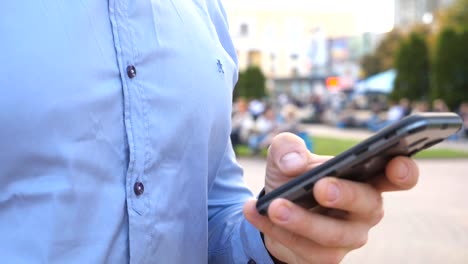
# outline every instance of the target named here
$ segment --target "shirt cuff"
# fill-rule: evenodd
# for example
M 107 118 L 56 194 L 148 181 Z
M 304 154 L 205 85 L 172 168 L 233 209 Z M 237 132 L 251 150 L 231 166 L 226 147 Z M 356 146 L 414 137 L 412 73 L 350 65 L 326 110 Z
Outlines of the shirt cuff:
M 257 263 L 274 264 L 274 263 L 270 255 L 263 242 L 260 231 L 258 230 L 251 224 L 246 220 L 243 221 L 241 234 L 243 234 L 241 238 L 242 240 L 242 244 L 244 245 L 245 255 L 250 257 L 250 260 L 246 263 L 251 264 Z

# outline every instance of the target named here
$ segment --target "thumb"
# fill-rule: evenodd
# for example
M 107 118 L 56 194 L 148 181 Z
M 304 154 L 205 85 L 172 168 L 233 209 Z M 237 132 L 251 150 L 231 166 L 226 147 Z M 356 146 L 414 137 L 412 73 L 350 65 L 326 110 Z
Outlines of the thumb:
M 303 140 L 299 137 L 290 133 L 283 133 L 276 136 L 273 140 L 268 150 L 265 186 L 265 190 L 267 193 L 277 188 L 288 181 L 292 178 L 306 171 L 312 158 L 312 154 L 308 150 Z

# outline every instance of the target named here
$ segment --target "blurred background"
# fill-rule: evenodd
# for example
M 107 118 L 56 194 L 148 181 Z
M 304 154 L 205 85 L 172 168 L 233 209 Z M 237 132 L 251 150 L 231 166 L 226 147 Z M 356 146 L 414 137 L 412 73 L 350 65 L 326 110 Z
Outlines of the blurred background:
M 281 132 L 292 132 L 302 137 L 310 150 L 323 155 L 336 155 L 385 126 L 413 113 L 422 112 L 456 112 L 464 121 L 464 126 L 458 133 L 439 145 L 416 156 L 421 170 L 421 181 L 415 189 L 409 192 L 385 195 L 386 219 L 370 233 L 369 244 L 348 256 L 343 263 L 468 263 L 468 155 L 468 0 L 358 0 L 354 1 L 336 0 L 222 0 L 229 18 L 230 30 L 239 59 L 240 75 L 234 94 L 231 138 L 240 162 L 244 168 L 246 181 L 254 193 L 258 193 L 263 185 L 266 149 L 274 136 Z

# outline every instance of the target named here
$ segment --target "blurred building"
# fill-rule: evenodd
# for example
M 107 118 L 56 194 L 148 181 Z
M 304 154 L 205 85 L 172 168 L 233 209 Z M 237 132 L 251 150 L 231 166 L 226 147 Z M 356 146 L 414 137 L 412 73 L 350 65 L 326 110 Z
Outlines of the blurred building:
M 370 37 L 361 33 L 359 26 L 359 18 L 349 10 L 356 10 L 356 5 L 346 0 L 334 0 L 330 1 L 316 0 L 291 0 L 287 1 L 265 0 L 223 0 L 228 15 L 231 33 L 237 52 L 241 71 L 250 65 L 259 66 L 270 81 L 269 84 L 277 90 L 305 97 L 313 90 L 322 90 L 327 78 L 331 75 L 340 74 L 346 75 L 347 80 L 351 80 L 359 73 L 352 61 L 358 52 L 362 53 L 366 50 L 366 45 L 370 47 L 366 41 Z
M 311 71 L 312 66 L 323 68 L 328 62 L 328 39 L 335 37 L 342 37 L 351 35 L 356 33 L 356 21 L 354 15 L 338 10 L 327 10 L 314 5 L 292 5 L 284 4 L 283 8 L 269 4 L 265 0 L 263 5 L 256 1 L 243 5 L 238 3 L 231 5 L 227 4 L 227 9 L 230 25 L 231 33 L 237 49 L 241 70 L 251 64 L 261 67 L 268 76 L 286 77 L 307 74 Z
M 393 2 L 389 2 L 387 6 L 381 3 L 369 0 L 357 2 L 341 0 L 222 0 L 229 18 L 230 32 L 236 48 L 241 71 L 251 64 L 260 67 L 268 79 L 268 87 L 278 94 L 285 93 L 291 96 L 305 100 L 313 95 L 325 93 L 329 91 L 352 88 L 359 75 L 359 60 L 361 56 L 372 51 L 381 33 L 388 31 L 393 27 Z M 376 11 L 368 13 L 369 9 Z
M 395 26 L 404 28 L 412 25 L 421 23 L 430 24 L 433 22 L 433 18 L 435 17 L 435 13 L 438 9 L 446 7 L 454 2 L 454 0 L 395 0 Z

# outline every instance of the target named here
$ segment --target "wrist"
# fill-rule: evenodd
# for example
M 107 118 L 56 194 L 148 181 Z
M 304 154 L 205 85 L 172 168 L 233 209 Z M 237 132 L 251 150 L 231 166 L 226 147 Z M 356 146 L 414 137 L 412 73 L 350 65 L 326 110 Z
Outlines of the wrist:
M 261 232 L 260 231 L 260 235 L 263 243 L 268 253 L 275 264 L 286 264 L 286 263 L 279 260 L 271 254 L 267 247 L 265 243 L 264 236 L 265 235 Z M 259 198 L 260 198 L 265 195 L 266 192 L 264 187 L 259 194 L 258 197 Z

